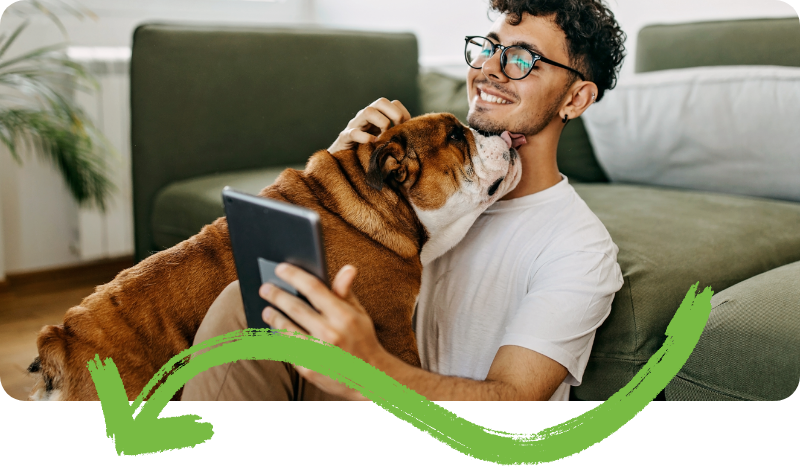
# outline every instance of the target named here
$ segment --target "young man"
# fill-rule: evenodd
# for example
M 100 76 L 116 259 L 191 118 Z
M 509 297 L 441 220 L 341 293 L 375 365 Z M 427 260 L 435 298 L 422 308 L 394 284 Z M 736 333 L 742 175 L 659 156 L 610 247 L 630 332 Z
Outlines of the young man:
M 378 343 L 372 322 L 349 289 L 357 272 L 346 266 L 337 275 L 330 290 L 312 276 L 290 265 L 281 265 L 275 272 L 307 297 L 319 314 L 295 297 L 266 284 L 260 294 L 303 328 L 268 307 L 262 316 L 273 328 L 304 332 L 327 341 L 364 360 L 430 400 L 568 400 L 570 386 L 580 384 L 597 329 L 608 315 L 614 295 L 622 285 L 622 276 L 616 260 L 617 248 L 606 230 L 559 172 L 556 162 L 556 148 L 565 123 L 579 116 L 613 86 L 623 57 L 624 36 L 611 13 L 600 0 L 492 0 L 492 8 L 501 14 L 486 36 L 469 39 L 470 70 L 468 76 L 470 127 L 491 132 L 509 131 L 525 136 L 526 143 L 518 148 L 524 173 L 518 187 L 482 214 L 459 245 L 424 269 L 415 327 L 423 368 L 412 367 L 391 355 Z M 184 399 L 363 399 L 359 393 L 315 372 L 281 363 L 244 361 L 204 372 L 185 386 Z M 332 152 L 372 140 L 378 133 L 411 117 L 401 103 L 381 99 L 359 113 L 328 150 Z M 246 326 L 237 288 L 228 287 L 210 309 L 195 341 Z

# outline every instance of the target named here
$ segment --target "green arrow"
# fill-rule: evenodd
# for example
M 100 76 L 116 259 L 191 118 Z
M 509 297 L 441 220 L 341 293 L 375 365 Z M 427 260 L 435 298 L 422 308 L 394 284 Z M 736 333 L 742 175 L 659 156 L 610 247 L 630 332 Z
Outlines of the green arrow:
M 133 417 L 135 409 L 129 402 L 116 366 L 110 358 L 105 360 L 105 366 L 101 362 L 98 355 L 87 363 L 97 390 L 106 422 L 107 436 L 114 439 L 118 454 L 136 455 L 194 446 L 207 440 L 213 436 L 212 424 L 196 422 L 201 418 L 196 415 L 188 415 L 177 417 L 158 419 L 158 414 L 166 406 L 166 401 L 161 403 L 155 416 L 141 416 Z
M 629 383 L 605 402 L 576 418 L 534 434 L 513 434 L 484 428 L 459 417 L 404 386 L 370 365 L 336 347 L 307 336 L 291 336 L 267 330 L 250 330 L 232 332 L 196 345 L 173 358 L 155 375 L 133 403 L 129 403 L 116 367 L 110 358 L 103 364 L 98 356 L 88 364 L 105 416 L 108 436 L 113 437 L 118 454 L 134 455 L 195 446 L 213 437 L 212 424 L 198 422 L 199 416 L 191 415 L 169 418 L 157 418 L 166 404 L 185 383 L 200 372 L 215 366 L 244 359 L 285 361 L 305 367 L 334 378 L 357 390 L 384 409 L 460 452 L 476 458 L 502 464 L 537 463 L 554 461 L 575 454 L 608 437 L 635 416 L 662 391 L 685 363 L 697 343 L 711 311 L 710 300 L 713 293 L 708 287 L 698 296 L 696 283 L 687 294 L 667 329 L 665 343 Z M 156 388 L 147 402 L 142 400 Z M 208 349 L 204 354 L 192 355 Z

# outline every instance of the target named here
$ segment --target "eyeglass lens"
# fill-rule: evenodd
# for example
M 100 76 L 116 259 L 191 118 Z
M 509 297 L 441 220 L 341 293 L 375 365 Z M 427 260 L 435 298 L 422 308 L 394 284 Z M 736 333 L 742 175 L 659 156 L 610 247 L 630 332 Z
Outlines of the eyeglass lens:
M 502 64 L 503 70 L 509 78 L 515 79 L 519 79 L 527 75 L 536 62 L 530 52 L 523 48 L 517 46 L 513 46 L 506 49 L 504 59 Z M 467 41 L 465 54 L 468 63 L 475 68 L 481 68 L 488 59 L 492 57 L 494 49 L 494 44 L 486 39 L 476 37 Z

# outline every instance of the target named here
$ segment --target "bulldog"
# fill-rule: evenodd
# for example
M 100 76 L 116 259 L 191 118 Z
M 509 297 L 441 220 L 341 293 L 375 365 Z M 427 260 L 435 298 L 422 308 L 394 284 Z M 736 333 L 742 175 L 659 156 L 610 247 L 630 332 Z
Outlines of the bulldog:
M 330 278 L 345 264 L 354 264 L 360 272 L 353 289 L 374 322 L 378 338 L 387 350 L 412 365 L 420 365 L 411 319 L 420 287 L 422 268 L 457 244 L 483 210 L 517 186 L 522 171 L 509 133 L 486 135 L 466 127 L 450 114 L 429 114 L 409 120 L 384 132 L 375 142 L 332 154 L 323 150 L 312 155 L 303 171 L 288 169 L 258 195 L 314 209 L 321 215 Z M 35 379 L 30 400 L 97 400 L 97 395 L 86 364 L 97 354 L 102 358 L 114 358 L 130 400 L 136 398 L 153 375 L 172 357 L 189 347 L 210 305 L 226 286 L 237 279 L 225 218 L 220 218 L 186 241 L 154 255 L 121 273 L 67 312 L 63 324 L 46 326 L 37 335 L 38 356 L 28 369 Z

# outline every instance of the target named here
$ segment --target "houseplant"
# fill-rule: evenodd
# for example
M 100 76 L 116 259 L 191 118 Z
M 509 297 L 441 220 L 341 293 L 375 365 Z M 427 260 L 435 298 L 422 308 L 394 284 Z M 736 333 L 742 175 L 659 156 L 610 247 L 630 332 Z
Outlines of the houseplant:
M 66 29 L 54 11 L 61 11 L 82 18 L 92 15 L 78 4 L 63 1 L 53 2 L 26 0 L 15 4 L 13 11 L 25 20 L 9 34 L 0 34 L 0 142 L 7 147 L 11 155 L 19 164 L 23 164 L 22 149 L 27 148 L 54 165 L 61 174 L 71 194 L 81 206 L 93 206 L 104 210 L 113 186 L 108 177 L 108 155 L 112 153 L 111 147 L 74 100 L 75 91 L 90 92 L 98 88 L 98 84 L 85 68 L 67 56 Z M 65 38 L 65 42 L 38 48 L 10 57 L 9 50 L 30 24 L 31 15 L 43 14 L 58 26 Z

